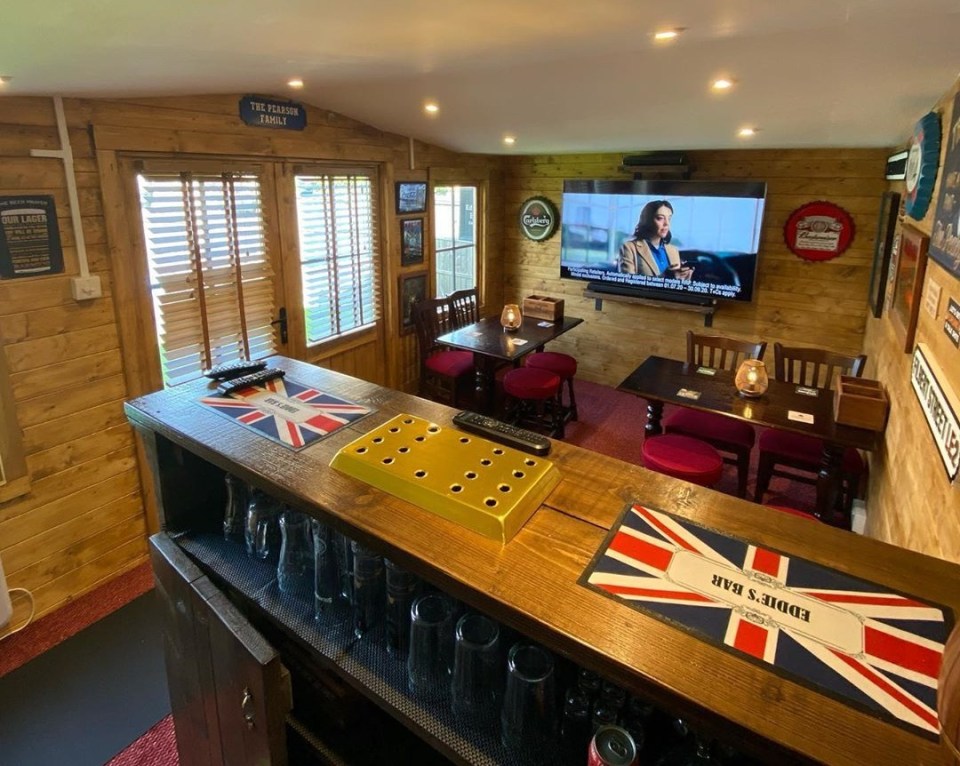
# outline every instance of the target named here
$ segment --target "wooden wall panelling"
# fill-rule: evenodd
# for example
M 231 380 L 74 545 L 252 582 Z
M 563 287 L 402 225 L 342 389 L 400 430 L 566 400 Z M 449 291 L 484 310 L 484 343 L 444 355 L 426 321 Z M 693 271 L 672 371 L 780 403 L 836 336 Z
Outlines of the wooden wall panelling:
M 5 558 L 10 583 L 33 591 L 41 616 L 145 560 L 144 530 L 155 526 L 155 517 L 143 508 L 137 455 L 122 413 L 122 401 L 144 390 L 142 380 L 155 379 L 156 361 L 141 340 L 153 329 L 150 308 L 119 286 L 145 283 L 144 268 L 137 257 L 139 222 L 135 191 L 125 182 L 118 150 L 181 152 L 298 160 L 348 159 L 379 163 L 385 190 L 382 292 L 385 298 L 382 328 L 373 342 L 346 344 L 319 363 L 381 383 L 406 387 L 416 386 L 416 350 L 412 335 L 399 337 L 394 293 L 400 253 L 391 189 L 396 170 L 409 168 L 409 140 L 322 109 L 308 107 L 308 126 L 301 134 L 253 130 L 238 118 L 238 95 L 134 99 L 67 99 L 64 105 L 76 168 L 80 212 L 91 271 L 102 278 L 104 297 L 81 303 L 73 302 L 68 285 L 78 266 L 63 168 L 57 160 L 30 157 L 30 150 L 59 146 L 51 98 L 0 98 L 0 194 L 51 194 L 56 201 L 66 267 L 63 275 L 0 282 L 0 337 L 15 389 L 14 404 L 27 464 L 34 478 L 30 493 L 19 500 L 0 503 L 0 552 Z M 502 158 L 459 154 L 414 141 L 415 173 L 424 178 L 428 166 L 460 167 L 490 173 L 492 203 L 488 211 L 488 294 L 500 304 L 500 236 L 502 232 Z M 154 496 L 145 476 L 144 489 L 149 499 Z
M 883 172 L 886 150 L 839 149 L 835 150 L 750 150 L 688 152 L 693 179 L 767 180 L 768 190 L 755 299 L 751 304 L 721 303 L 714 317 L 713 332 L 782 342 L 820 346 L 847 353 L 860 353 L 867 310 L 866 289 L 872 257 L 872 238 L 880 196 L 886 187 Z M 581 327 L 556 342 L 557 349 L 578 355 L 580 374 L 587 379 L 615 385 L 651 352 L 678 357 L 685 353 L 683 337 L 685 329 L 703 329 L 702 319 L 696 314 L 604 301 L 602 311 L 595 311 L 593 300 L 582 297 L 586 283 L 559 279 L 559 235 L 543 243 L 531 243 L 509 224 L 504 233 L 505 261 L 504 294 L 519 297 L 535 292 L 563 296 L 569 312 L 588 320 Z M 563 180 L 600 178 L 630 180 L 633 176 L 619 171 L 622 154 L 583 154 L 512 158 L 505 165 L 504 221 L 512 221 L 522 200 L 540 193 L 561 204 Z M 853 216 L 858 230 L 852 247 L 837 259 L 822 263 L 808 263 L 791 254 L 783 242 L 782 224 L 797 205 L 816 199 L 828 199 L 847 209 Z M 792 294 L 794 284 L 802 285 L 803 298 Z M 831 322 L 823 322 L 824 312 L 830 312 Z
M 892 324 L 888 305 L 880 318 L 868 318 L 864 347 L 868 357 L 867 375 L 883 381 L 891 401 L 889 418 L 881 449 L 871 454 L 867 514 L 867 533 L 891 543 L 954 561 L 960 561 L 960 479 L 949 482 L 911 382 L 912 354 L 903 353 L 902 343 Z M 945 382 L 960 399 L 960 352 L 952 344 L 942 330 L 949 299 L 960 302 L 960 281 L 930 258 L 924 282 L 935 281 L 942 289 L 937 317 L 933 318 L 921 306 L 915 341 L 927 344 L 929 352 L 946 376 Z M 960 84 L 958 79 L 933 108 L 941 114 L 941 127 L 946 132 L 952 121 L 952 105 Z M 931 203 L 923 222 L 905 218 L 906 223 L 930 235 L 942 178 L 939 172 Z M 889 189 L 904 193 L 904 182 L 891 182 Z M 940 167 L 942 172 L 948 141 L 942 141 Z M 905 136 L 913 128 L 904 125 Z M 953 404 L 960 414 L 960 401 Z

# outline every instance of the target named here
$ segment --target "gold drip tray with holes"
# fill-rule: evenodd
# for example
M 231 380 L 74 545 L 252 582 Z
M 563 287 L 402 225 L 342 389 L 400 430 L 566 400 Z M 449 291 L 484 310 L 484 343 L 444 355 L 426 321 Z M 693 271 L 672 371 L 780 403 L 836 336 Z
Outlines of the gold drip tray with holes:
M 342 448 L 331 461 L 331 466 L 351 476 L 492 539 L 509 542 L 560 481 L 559 471 L 550 461 L 513 449 L 452 427 L 443 427 L 412 415 L 401 414 Z

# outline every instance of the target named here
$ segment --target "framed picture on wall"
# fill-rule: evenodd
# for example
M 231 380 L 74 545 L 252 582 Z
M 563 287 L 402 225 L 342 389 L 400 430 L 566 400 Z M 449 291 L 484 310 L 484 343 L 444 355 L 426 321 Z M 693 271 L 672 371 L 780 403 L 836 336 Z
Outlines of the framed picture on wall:
M 424 260 L 423 238 L 424 218 L 414 218 L 400 220 L 401 236 L 401 266 L 422 264 Z
M 417 301 L 427 298 L 428 275 L 426 271 L 409 274 L 401 274 L 399 278 L 399 288 L 398 292 L 400 312 L 400 334 L 409 334 L 414 327 L 412 308 Z
M 894 324 L 901 339 L 904 352 L 911 353 L 913 349 L 922 295 L 927 258 L 928 237 L 910 226 L 904 225 L 901 230 L 900 244 L 896 269 L 896 277 L 890 313 Z
M 878 318 L 882 315 L 886 293 L 886 286 L 893 245 L 900 200 L 900 193 L 887 191 L 882 197 L 875 240 L 875 249 L 869 287 L 869 301 L 873 316 Z
M 408 182 L 402 181 L 396 183 L 396 213 L 400 215 L 426 212 L 427 182 Z

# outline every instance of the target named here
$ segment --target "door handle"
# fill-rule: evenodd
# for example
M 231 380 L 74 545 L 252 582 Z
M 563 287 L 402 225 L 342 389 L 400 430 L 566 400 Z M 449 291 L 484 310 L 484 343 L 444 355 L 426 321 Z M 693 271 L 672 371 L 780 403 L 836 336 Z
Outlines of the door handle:
M 282 344 L 286 344 L 288 340 L 288 330 L 287 311 L 286 307 L 281 307 L 279 310 L 277 319 L 271 321 L 271 325 L 279 325 L 280 340 Z
M 253 696 L 249 688 L 244 688 L 241 703 L 241 710 L 248 729 L 253 729 L 255 726 L 255 710 Z

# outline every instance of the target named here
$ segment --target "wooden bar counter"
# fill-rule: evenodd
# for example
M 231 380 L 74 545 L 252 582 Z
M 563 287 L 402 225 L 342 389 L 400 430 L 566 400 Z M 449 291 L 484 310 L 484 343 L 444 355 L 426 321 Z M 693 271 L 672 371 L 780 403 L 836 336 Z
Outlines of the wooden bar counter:
M 328 464 L 341 447 L 401 412 L 419 416 L 449 428 L 456 410 L 286 358 L 270 362 L 286 370 L 289 378 L 374 409 L 374 413 L 298 453 L 265 439 L 197 402 L 216 387 L 204 380 L 149 395 L 126 404 L 127 415 L 140 433 L 154 471 L 161 524 L 165 530 L 186 529 L 210 498 L 188 468 L 192 459 L 229 472 L 302 511 L 326 521 L 459 598 L 578 663 L 712 730 L 721 729 L 733 742 L 756 742 L 749 748 L 776 763 L 815 761 L 837 764 L 940 764 L 939 744 L 776 674 L 762 666 L 582 586 L 577 581 L 627 504 L 638 503 L 684 517 L 699 524 L 955 610 L 960 602 L 960 567 L 683 482 L 555 440 L 549 459 L 560 469 L 561 481 L 512 541 L 502 545 L 336 471 Z M 637 433 L 644 428 L 638 413 Z

